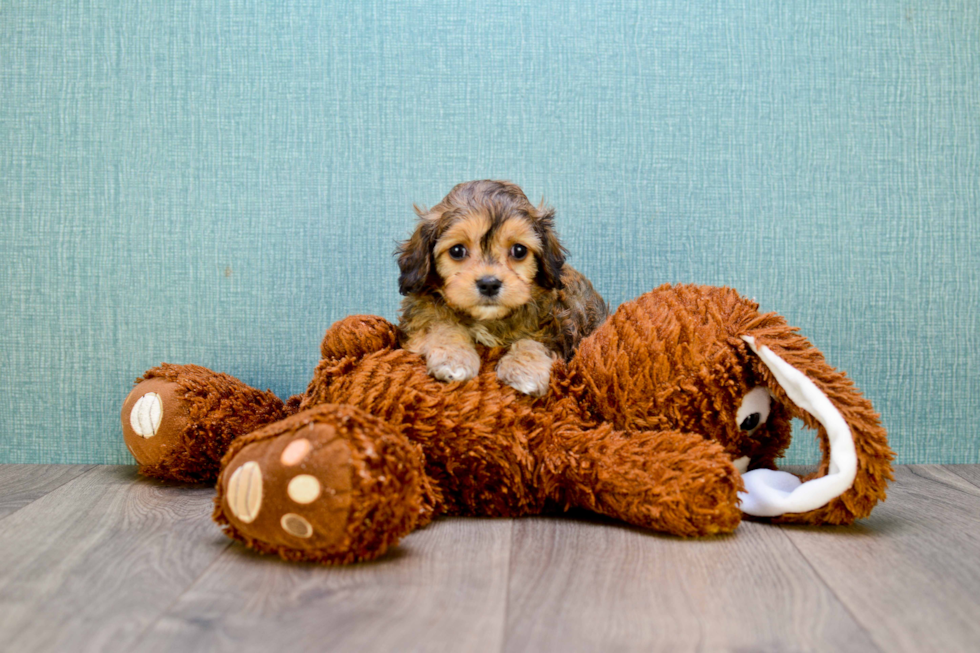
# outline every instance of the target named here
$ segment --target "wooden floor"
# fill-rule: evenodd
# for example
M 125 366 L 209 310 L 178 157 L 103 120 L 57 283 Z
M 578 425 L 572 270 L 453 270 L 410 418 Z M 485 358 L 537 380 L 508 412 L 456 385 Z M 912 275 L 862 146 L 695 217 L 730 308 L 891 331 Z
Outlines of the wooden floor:
M 138 477 L 132 467 L 0 465 L 0 650 L 7 651 L 475 651 L 980 651 L 980 466 L 920 466 L 900 468 L 886 502 L 861 524 L 843 528 L 780 527 L 745 522 L 733 536 L 692 541 L 665 537 L 589 516 L 521 519 L 444 519 L 408 537 L 396 551 L 373 563 L 333 568 L 291 563 L 254 554 L 224 537 L 210 519 L 213 489 L 168 486 Z

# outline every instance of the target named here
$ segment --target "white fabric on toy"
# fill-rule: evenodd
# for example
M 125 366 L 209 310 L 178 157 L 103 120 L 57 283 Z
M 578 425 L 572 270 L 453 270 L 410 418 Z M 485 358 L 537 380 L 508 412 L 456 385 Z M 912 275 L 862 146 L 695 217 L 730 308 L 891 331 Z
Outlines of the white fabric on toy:
M 767 389 L 757 385 L 744 396 L 740 405 L 736 413 L 735 422 L 740 428 L 746 418 L 755 413 L 759 414 L 758 422 L 751 430 L 753 431 L 767 421 L 770 413 L 771 403 L 771 397 Z
M 763 469 L 752 470 L 742 476 L 747 491 L 739 493 L 742 511 L 747 514 L 762 517 L 771 517 L 789 513 L 800 513 L 820 508 L 850 488 L 855 479 L 857 462 L 852 433 L 844 418 L 826 395 L 804 374 L 782 359 L 766 346 L 757 347 L 753 337 L 743 336 L 744 340 L 769 369 L 788 396 L 797 406 L 811 414 L 826 430 L 830 448 L 830 461 L 828 475 L 803 483 L 795 475 L 785 472 Z
M 163 411 L 162 400 L 159 394 L 153 392 L 149 392 L 140 397 L 131 409 L 130 420 L 130 426 L 137 435 L 147 439 L 156 435 L 161 424 Z

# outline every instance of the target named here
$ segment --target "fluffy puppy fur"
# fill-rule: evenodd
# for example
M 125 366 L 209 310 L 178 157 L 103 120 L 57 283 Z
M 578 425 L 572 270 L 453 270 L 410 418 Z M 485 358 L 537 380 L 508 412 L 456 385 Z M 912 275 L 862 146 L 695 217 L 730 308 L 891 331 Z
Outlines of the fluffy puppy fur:
M 539 396 L 546 392 L 555 355 L 569 359 L 580 340 L 598 327 L 608 315 L 607 305 L 585 277 L 564 263 L 566 251 L 555 234 L 553 208 L 532 205 L 519 187 L 511 182 L 484 180 L 459 184 L 438 204 L 428 210 L 414 207 L 420 219 L 413 235 L 398 246 L 396 253 L 400 269 L 400 292 L 405 295 L 400 312 L 403 347 L 424 357 L 430 374 L 443 381 L 463 381 L 476 377 L 481 362 L 475 346 L 510 347 L 496 367 L 498 379 L 527 394 Z

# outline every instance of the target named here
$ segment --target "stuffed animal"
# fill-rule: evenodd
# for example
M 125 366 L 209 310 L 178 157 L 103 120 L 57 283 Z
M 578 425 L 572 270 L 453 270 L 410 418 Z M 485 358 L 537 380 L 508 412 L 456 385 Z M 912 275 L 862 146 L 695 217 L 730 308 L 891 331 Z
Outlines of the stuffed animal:
M 831 368 L 817 350 L 779 315 L 759 312 L 757 304 L 726 288 L 665 285 L 619 307 L 578 349 L 568 364 L 556 361 L 548 394 L 535 399 L 498 382 L 492 370 L 502 350 L 482 350 L 484 372 L 468 382 L 444 384 L 428 375 L 422 358 L 399 348 L 397 328 L 379 317 L 353 316 L 334 324 L 323 339 L 320 362 L 305 393 L 285 403 L 228 376 L 194 366 L 164 365 L 147 372 L 123 404 L 125 440 L 144 474 L 181 481 L 217 480 L 214 518 L 229 536 L 253 548 L 288 559 L 338 563 L 375 558 L 408 533 L 439 515 L 522 516 L 581 507 L 648 529 L 687 537 L 734 532 L 744 514 L 783 523 L 846 524 L 866 516 L 884 495 L 893 457 L 877 414 L 844 373 Z M 790 419 L 795 417 L 817 432 L 824 457 L 818 470 L 804 479 L 773 468 L 790 440 Z

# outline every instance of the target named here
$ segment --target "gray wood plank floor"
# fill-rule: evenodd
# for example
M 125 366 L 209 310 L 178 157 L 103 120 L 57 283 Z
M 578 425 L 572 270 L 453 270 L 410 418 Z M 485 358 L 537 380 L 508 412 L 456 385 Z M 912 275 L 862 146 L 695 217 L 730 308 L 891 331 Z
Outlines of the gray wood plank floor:
M 0 466 L 0 519 L 34 501 L 90 469 L 89 465 L 42 465 L 10 464 Z
M 522 519 L 443 519 L 409 537 L 383 560 L 341 568 L 289 563 L 253 553 L 223 537 L 211 520 L 212 488 L 170 486 L 138 477 L 132 467 L 0 465 L 0 649 L 8 651 L 633 651 L 976 651 L 980 640 L 980 466 L 916 466 L 899 468 L 887 501 L 859 525 L 832 528 L 780 527 L 746 521 L 733 536 L 690 541 L 653 534 L 588 514 Z

